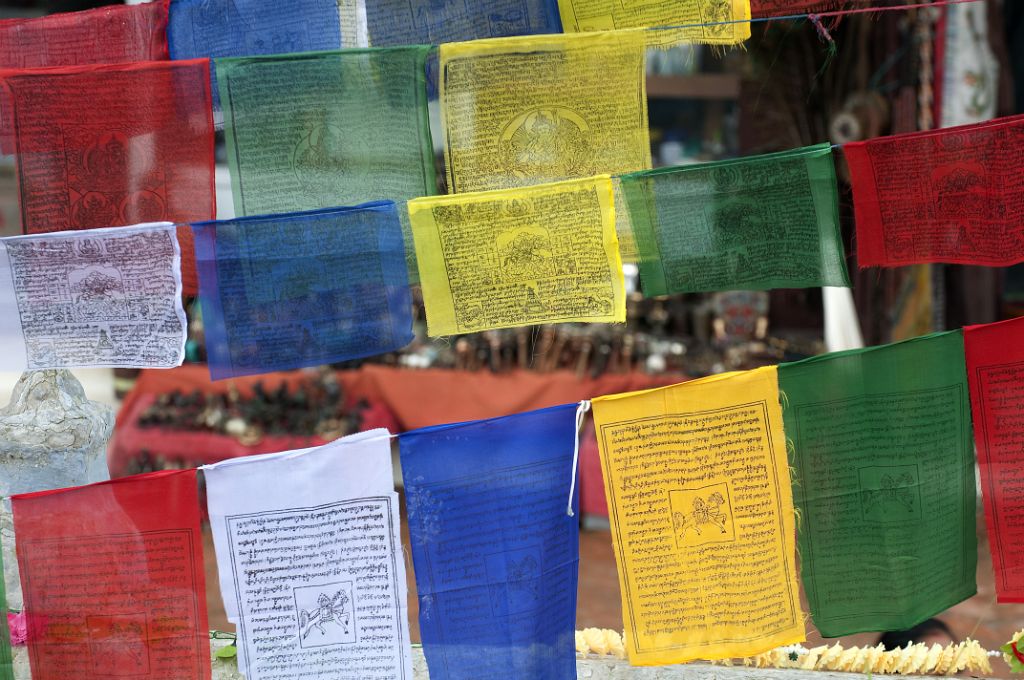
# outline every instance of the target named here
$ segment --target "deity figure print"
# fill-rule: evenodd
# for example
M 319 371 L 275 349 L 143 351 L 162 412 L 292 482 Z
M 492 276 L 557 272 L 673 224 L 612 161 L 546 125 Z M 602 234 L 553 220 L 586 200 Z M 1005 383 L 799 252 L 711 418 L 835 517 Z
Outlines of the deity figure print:
M 506 125 L 499 139 L 499 152 L 500 158 L 511 179 L 520 180 L 532 177 L 543 178 L 552 181 L 593 175 L 592 153 L 587 137 L 590 127 L 582 116 L 567 108 L 555 107 L 533 109 L 516 117 Z

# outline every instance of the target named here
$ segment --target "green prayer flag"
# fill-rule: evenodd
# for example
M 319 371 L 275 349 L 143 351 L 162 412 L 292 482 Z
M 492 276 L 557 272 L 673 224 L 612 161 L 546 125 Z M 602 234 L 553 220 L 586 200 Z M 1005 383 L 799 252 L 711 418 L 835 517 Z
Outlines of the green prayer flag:
M 798 541 L 803 580 L 814 622 L 824 637 L 836 637 L 860 632 L 908 629 L 976 593 L 975 474 L 970 413 L 962 331 L 934 334 L 887 346 L 830 354 L 780 366 L 778 372 L 786 435 L 792 451 L 794 498 L 798 513 Z
M 437 192 L 427 106 L 426 63 L 429 45 L 380 49 L 359 49 L 282 55 L 216 59 L 217 82 L 223 109 L 228 159 L 236 215 L 241 216 L 291 212 L 356 204 L 373 200 L 403 201 Z
M 0 680 L 13 680 L 14 676 L 13 671 L 13 663 L 10 642 L 10 635 L 8 625 L 7 603 L 4 582 L 4 568 L 2 554 L 2 549 L 0 549 Z
M 850 285 L 838 223 L 838 193 L 830 145 L 822 144 L 790 151 L 710 163 L 662 168 L 623 175 L 621 180 L 636 243 L 643 293 L 648 297 L 677 293 Z

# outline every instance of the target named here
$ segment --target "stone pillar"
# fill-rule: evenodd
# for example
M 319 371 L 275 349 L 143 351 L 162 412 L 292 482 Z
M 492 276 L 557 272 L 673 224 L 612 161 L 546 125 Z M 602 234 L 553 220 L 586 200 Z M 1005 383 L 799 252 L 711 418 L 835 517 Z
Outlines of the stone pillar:
M 12 609 L 22 609 L 22 600 L 16 560 L 10 501 L 5 498 L 15 494 L 75 486 L 109 479 L 106 461 L 106 446 L 114 425 L 114 412 L 109 406 L 88 400 L 79 381 L 67 369 L 24 372 L 14 389 L 10 403 L 0 411 L 0 497 L 5 499 L 0 507 L 0 540 L 3 546 L 4 577 L 8 604 Z

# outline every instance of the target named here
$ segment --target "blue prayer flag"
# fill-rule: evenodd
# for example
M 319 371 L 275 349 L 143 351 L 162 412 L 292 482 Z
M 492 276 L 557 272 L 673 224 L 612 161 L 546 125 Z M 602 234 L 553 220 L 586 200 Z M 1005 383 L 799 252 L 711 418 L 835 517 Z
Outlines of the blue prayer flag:
M 401 225 L 395 203 L 388 201 L 361 205 L 193 224 L 200 293 L 209 368 L 213 379 L 334 363 L 398 350 L 412 340 L 411 303 Z
M 388 46 L 418 44 L 436 44 L 485 38 L 562 32 L 559 12 L 556 0 L 365 0 L 367 30 L 370 44 L 374 46 Z
M 438 426 L 400 435 L 400 455 L 408 506 L 410 536 L 420 607 L 421 636 L 431 680 L 575 680 L 575 619 L 579 550 L 578 519 L 566 514 L 573 472 L 573 450 L 576 433 L 576 405 L 566 405 L 491 420 Z M 578 496 L 573 492 L 572 505 L 578 508 Z

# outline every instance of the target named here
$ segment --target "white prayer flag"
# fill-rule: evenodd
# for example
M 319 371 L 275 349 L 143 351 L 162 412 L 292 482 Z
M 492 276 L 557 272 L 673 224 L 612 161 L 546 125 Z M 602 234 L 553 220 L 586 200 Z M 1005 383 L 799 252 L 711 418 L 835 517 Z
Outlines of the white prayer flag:
M 0 239 L 0 283 L 0 307 L 0 369 L 13 371 L 89 367 L 170 368 L 182 364 L 188 326 L 181 300 L 180 251 L 173 223 L 154 223 L 131 226 L 27 235 Z
M 394 485 L 389 432 L 380 429 L 347 437 L 322 447 L 235 459 L 204 467 L 210 519 L 227 618 L 237 625 L 238 668 L 250 680 L 294 680 L 332 677 L 389 680 L 412 680 L 406 577 L 400 537 L 398 497 Z

